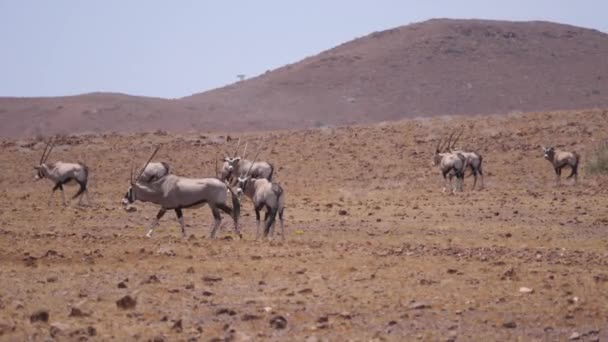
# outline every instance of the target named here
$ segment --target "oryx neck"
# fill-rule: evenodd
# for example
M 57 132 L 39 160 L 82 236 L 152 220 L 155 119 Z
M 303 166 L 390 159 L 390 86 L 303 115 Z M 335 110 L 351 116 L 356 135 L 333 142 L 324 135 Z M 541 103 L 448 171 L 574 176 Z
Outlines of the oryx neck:
M 158 197 L 159 189 L 156 189 L 156 187 L 151 186 L 148 184 L 143 184 L 138 182 L 132 184 L 132 190 L 135 196 L 135 199 L 144 202 L 151 202 Z

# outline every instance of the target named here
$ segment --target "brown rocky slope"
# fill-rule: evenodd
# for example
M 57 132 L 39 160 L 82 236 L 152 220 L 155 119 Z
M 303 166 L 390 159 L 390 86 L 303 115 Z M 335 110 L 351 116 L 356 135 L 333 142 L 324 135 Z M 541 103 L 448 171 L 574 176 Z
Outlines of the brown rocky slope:
M 370 34 L 301 61 L 225 87 L 175 100 L 160 99 L 101 93 L 55 98 L 0 98 L 1 136 L 18 136 L 67 132 L 147 131 L 159 129 L 174 131 L 199 130 L 253 130 L 291 128 L 373 122 L 411 117 L 453 114 L 496 114 L 520 111 L 555 110 L 602 107 L 608 106 L 608 35 L 599 31 L 546 22 L 509 22 L 501 21 L 436 19 Z

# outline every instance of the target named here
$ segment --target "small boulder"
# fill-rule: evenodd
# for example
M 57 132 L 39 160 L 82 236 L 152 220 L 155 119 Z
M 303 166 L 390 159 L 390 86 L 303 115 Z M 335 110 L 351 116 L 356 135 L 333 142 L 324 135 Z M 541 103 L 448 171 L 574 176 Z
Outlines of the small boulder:
M 48 322 L 49 318 L 49 312 L 46 310 L 39 310 L 35 312 L 30 316 L 30 322 L 34 323 L 35 322 Z
M 270 326 L 277 330 L 281 329 L 285 329 L 287 325 L 287 320 L 282 316 L 274 316 L 270 321 Z
M 137 303 L 136 299 L 128 295 L 127 295 L 116 301 L 116 303 L 117 307 L 126 310 L 135 308 L 135 307 Z

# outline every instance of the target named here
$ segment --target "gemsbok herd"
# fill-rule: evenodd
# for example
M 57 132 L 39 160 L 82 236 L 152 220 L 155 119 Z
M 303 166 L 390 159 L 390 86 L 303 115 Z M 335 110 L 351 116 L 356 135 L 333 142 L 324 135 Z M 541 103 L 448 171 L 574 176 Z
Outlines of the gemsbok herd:
M 186 236 L 183 210 L 198 208 L 206 205 L 210 207 L 214 220 L 211 230 L 210 237 L 214 239 L 222 220 L 220 210 L 232 217 L 235 233 L 241 238 L 239 223 L 240 211 L 240 199 L 243 195 L 251 200 L 256 214 L 256 239 L 260 238 L 260 212 L 265 209 L 263 237 L 274 238 L 274 227 L 278 216 L 281 227 L 281 238 L 285 239 L 284 223 L 285 193 L 281 185 L 273 181 L 274 166 L 268 162 L 257 160 L 262 147 L 261 143 L 253 160 L 246 159 L 247 142 L 242 155 L 238 155 L 240 144 L 239 138 L 235 152 L 231 156 L 227 152 L 220 172 L 216 171 L 216 177 L 204 178 L 189 178 L 172 174 L 168 162 L 152 162 L 160 147 L 156 148 L 134 179 L 134 168 L 131 168 L 130 184 L 121 203 L 127 212 L 136 211 L 132 204 L 136 201 L 149 202 L 161 207 L 145 235 L 150 238 L 161 217 L 169 210 L 174 211 L 181 228 L 182 237 Z M 463 191 L 463 183 L 466 171 L 469 169 L 474 178 L 472 189 L 484 189 L 484 178 L 482 166 L 483 158 L 477 151 L 467 151 L 454 147 L 464 131 L 461 131 L 453 141 L 455 132 L 451 133 L 446 141 L 442 137 L 436 146 L 432 159 L 433 166 L 438 167 L 444 180 L 443 191 L 451 193 Z M 35 180 L 46 178 L 55 183 L 48 201 L 50 205 L 53 194 L 59 189 L 62 196 L 63 205 L 67 206 L 63 186 L 77 183 L 80 187 L 72 199 L 79 197 L 78 205 L 82 204 L 83 195 L 86 195 L 89 204 L 88 183 L 89 169 L 84 163 L 69 163 L 58 161 L 54 163 L 46 163 L 57 141 L 52 139 L 45 146 L 39 165 L 33 167 L 36 171 Z M 578 153 L 557 150 L 552 147 L 543 147 L 543 157 L 551 163 L 556 175 L 556 185 L 560 184 L 561 170 L 567 166 L 572 170 L 568 178 L 573 178 L 576 185 L 580 158 Z M 456 185 L 451 183 L 456 176 Z M 477 188 L 478 178 L 480 183 Z

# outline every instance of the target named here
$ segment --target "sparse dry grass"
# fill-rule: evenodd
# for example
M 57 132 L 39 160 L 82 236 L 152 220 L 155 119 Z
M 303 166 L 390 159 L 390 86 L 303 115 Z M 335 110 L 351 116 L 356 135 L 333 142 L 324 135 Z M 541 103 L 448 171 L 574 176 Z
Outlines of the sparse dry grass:
M 608 141 L 604 141 L 598 145 L 594 151 L 589 155 L 586 167 L 587 172 L 591 174 L 601 174 L 605 175 L 608 174 Z
M 136 213 L 126 214 L 118 204 L 126 189 L 131 161 L 143 162 L 157 142 L 165 143 L 158 157 L 166 161 L 183 176 L 206 176 L 211 172 L 210 164 L 218 149 L 216 137 L 143 135 L 76 138 L 59 147 L 50 159 L 70 160 L 74 156 L 85 156 L 91 170 L 91 190 L 96 204 L 89 208 L 60 207 L 58 194 L 54 205 L 45 205 L 52 184 L 31 182 L 30 167 L 38 160 L 43 144 L 21 147 L 28 142 L 7 142 L 0 152 L 0 163 L 6 167 L 0 187 L 0 340 L 45 340 L 53 333 L 57 339 L 146 340 L 161 336 L 168 340 L 231 338 L 238 340 L 303 340 L 311 336 L 333 340 L 491 340 L 565 340 L 575 331 L 597 337 L 595 330 L 604 328 L 608 315 L 608 217 L 604 206 L 608 190 L 588 175 L 576 186 L 553 187 L 553 171 L 536 148 L 550 136 L 566 145 L 576 144 L 582 156 L 593 151 L 586 139 L 599 137 L 608 127 L 598 111 L 518 116 L 506 119 L 470 118 L 420 125 L 417 120 L 381 125 L 245 134 L 250 141 L 267 138 L 262 157 L 277 165 L 277 179 L 287 191 L 287 242 L 253 242 L 254 217 L 250 203 L 243 203 L 245 240 L 207 240 L 212 217 L 207 208 L 184 212 L 190 238 L 181 241 L 175 219 L 167 214 L 153 239 L 144 239 L 145 228 L 157 209 L 142 203 Z M 449 131 L 451 122 L 477 128 L 461 137 L 463 144 L 483 146 L 487 190 L 470 192 L 471 178 L 465 179 L 465 192 L 454 196 L 442 195 L 440 173 L 429 165 L 435 141 L 426 139 L 438 131 Z M 544 128 L 546 118 L 559 117 L 567 126 L 576 121 L 578 133 L 559 136 L 563 126 Z M 116 307 L 116 301 L 128 293 L 138 300 L 135 309 L 124 311 Z M 30 315 L 41 308 L 49 311 L 49 323 L 30 323 Z M 278 315 L 287 319 L 287 328 L 276 330 L 269 322 Z M 501 134 L 493 137 L 480 134 L 499 127 Z M 73 306 L 79 308 L 86 316 L 69 316 Z M 532 294 L 519 293 L 520 286 L 534 289 Z M 601 339 L 607 338 L 605 329 L 598 332 Z M 182 329 L 172 328 L 181 319 Z

